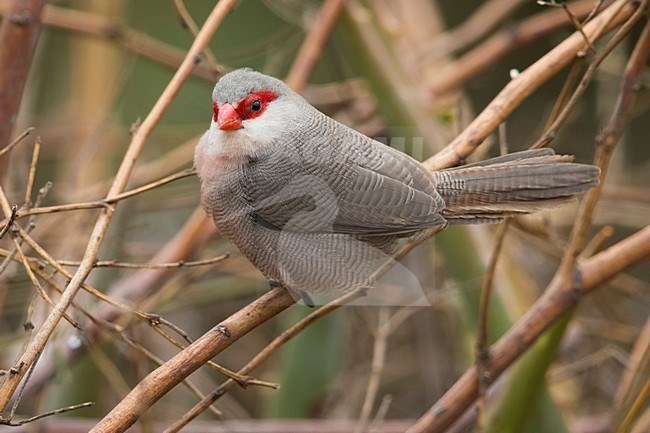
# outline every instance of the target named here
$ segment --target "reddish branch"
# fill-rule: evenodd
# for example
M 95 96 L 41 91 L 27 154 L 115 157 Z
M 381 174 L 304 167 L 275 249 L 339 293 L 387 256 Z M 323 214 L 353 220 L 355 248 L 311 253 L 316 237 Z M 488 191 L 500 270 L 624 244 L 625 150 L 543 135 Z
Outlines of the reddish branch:
M 0 26 L 0 150 L 8 144 L 14 127 L 32 57 L 41 28 L 41 14 L 47 0 L 13 0 Z M 0 179 L 3 176 L 6 164 L 6 156 L 0 156 Z

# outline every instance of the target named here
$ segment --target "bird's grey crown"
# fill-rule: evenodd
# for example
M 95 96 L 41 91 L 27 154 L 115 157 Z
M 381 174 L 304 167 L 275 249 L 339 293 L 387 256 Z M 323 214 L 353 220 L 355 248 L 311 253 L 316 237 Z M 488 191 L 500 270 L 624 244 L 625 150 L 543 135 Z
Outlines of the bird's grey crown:
M 287 85 L 275 78 L 260 73 L 250 68 L 242 68 L 233 71 L 221 77 L 215 86 L 212 95 L 212 99 L 217 102 L 220 106 L 226 103 L 235 104 L 247 97 L 252 93 L 266 90 L 270 90 L 276 93 L 280 96 L 291 93 Z

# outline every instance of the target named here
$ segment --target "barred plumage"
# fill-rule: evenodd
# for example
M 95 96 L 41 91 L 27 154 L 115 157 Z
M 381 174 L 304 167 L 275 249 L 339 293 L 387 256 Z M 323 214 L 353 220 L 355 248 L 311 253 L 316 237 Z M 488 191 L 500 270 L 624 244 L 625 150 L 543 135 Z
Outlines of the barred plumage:
M 409 156 L 369 138 L 323 115 L 281 81 L 244 68 L 225 75 L 217 84 L 213 93 L 215 106 L 235 105 L 259 91 L 271 92 L 277 96 L 258 117 L 242 121 L 240 129 L 221 130 L 215 120 L 197 145 L 195 163 L 202 181 L 201 202 L 219 228 L 266 277 L 277 281 L 292 290 L 318 294 L 336 294 L 372 284 L 371 274 L 395 254 L 401 243 L 429 228 L 441 228 L 450 223 L 480 222 L 498 220 L 508 215 L 531 212 L 563 203 L 597 184 L 599 171 L 593 166 L 572 163 L 570 157 L 556 155 L 549 149 L 521 152 L 470 165 L 431 173 Z

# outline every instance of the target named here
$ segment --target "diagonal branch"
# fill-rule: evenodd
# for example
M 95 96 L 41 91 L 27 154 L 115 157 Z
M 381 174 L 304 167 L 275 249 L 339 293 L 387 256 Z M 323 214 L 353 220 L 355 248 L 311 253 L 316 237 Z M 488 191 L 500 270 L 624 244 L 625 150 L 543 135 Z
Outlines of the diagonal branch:
M 142 150 L 147 139 L 175 97 L 195 66 L 196 60 L 229 10 L 234 6 L 236 0 L 220 0 L 207 19 L 202 29 L 189 50 L 182 64 L 142 124 L 135 132 L 106 198 L 110 201 L 124 191 L 136 161 Z M 55 307 L 50 313 L 42 326 L 36 334 L 32 342 L 17 364 L 18 369 L 15 374 L 6 376 L 0 391 L 0 410 L 4 409 L 29 367 L 34 363 L 81 286 L 93 268 L 100 247 L 115 210 L 115 205 L 109 205 L 103 209 L 93 228 L 82 262 Z
M 553 280 L 543 295 L 518 323 L 492 346 L 491 357 L 486 366 L 486 372 L 492 382 L 539 337 L 543 334 L 546 329 L 565 312 L 577 304 L 580 299 L 601 284 L 618 274 L 650 257 L 650 226 L 649 226 L 600 253 L 586 260 L 575 271 L 571 278 L 558 278 Z M 478 393 L 478 383 L 476 366 L 472 366 L 422 418 L 410 429 L 407 433 L 443 432 L 476 400 Z
M 614 148 L 622 134 L 631 113 L 636 89 L 650 51 L 650 22 L 647 22 L 625 70 L 618 99 L 607 127 L 597 139 L 596 163 L 601 169 L 601 184 L 587 194 L 579 210 L 569 245 L 566 249 L 561 265 L 543 295 L 520 321 L 491 348 L 490 359 L 485 366 L 486 377 L 492 382 L 565 312 L 577 304 L 579 300 L 596 286 L 627 268 L 647 259 L 650 254 L 650 225 L 614 246 L 576 266 L 576 259 L 583 246 L 586 233 L 591 223 L 594 210 L 599 198 Z M 477 382 L 478 372 L 473 366 L 456 383 L 417 423 L 409 433 L 443 431 L 472 404 L 478 395 L 479 389 Z
M 214 327 L 191 345 L 144 378 L 121 402 L 92 429 L 90 433 L 119 433 L 124 431 L 136 422 L 140 415 L 171 389 L 213 357 L 229 346 L 251 330 L 295 303 L 295 301 L 284 288 L 275 288 L 260 297 Z
M 332 30 L 343 7 L 343 0 L 327 0 L 321 10 L 318 18 L 312 27 L 297 56 L 286 79 L 286 83 L 297 92 L 302 92 L 306 84 L 308 78 L 315 64 L 318 59 L 324 45 Z
M 543 57 L 525 70 L 515 79 L 511 80 L 505 87 L 493 100 L 474 120 L 468 127 L 440 152 L 425 161 L 425 166 L 432 170 L 449 167 L 464 161 L 471 152 L 489 136 L 505 118 L 509 116 L 520 104 L 572 61 L 578 53 L 586 47 L 585 40 L 581 33 L 575 32 Z M 636 5 L 626 0 L 618 0 L 588 23 L 583 28 L 584 33 L 589 37 L 600 36 L 629 19 L 636 9 Z

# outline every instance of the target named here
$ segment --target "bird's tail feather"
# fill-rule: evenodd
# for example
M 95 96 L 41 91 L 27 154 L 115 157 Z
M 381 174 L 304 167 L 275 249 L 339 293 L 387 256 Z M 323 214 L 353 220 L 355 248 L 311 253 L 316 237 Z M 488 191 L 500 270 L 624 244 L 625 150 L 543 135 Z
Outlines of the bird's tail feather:
M 557 155 L 550 149 L 539 149 L 514 153 L 480 162 L 432 173 L 438 180 L 437 189 L 447 205 L 441 215 L 450 223 L 463 224 L 497 221 L 507 216 L 533 212 L 563 204 L 574 199 L 575 195 L 586 191 L 596 186 L 599 178 L 599 168 L 592 165 L 572 163 L 572 156 Z

